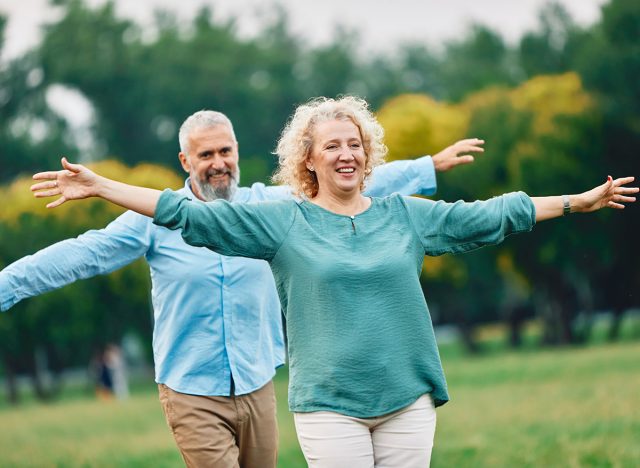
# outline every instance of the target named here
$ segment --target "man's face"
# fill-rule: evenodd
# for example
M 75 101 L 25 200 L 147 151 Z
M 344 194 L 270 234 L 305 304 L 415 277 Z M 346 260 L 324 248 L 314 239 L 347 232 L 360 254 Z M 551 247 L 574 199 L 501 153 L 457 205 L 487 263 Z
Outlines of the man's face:
M 179 156 L 183 169 L 190 174 L 191 182 L 191 188 L 196 196 L 205 201 L 212 201 L 218 199 L 231 200 L 236 190 L 239 179 L 238 156 L 238 146 L 230 129 L 225 125 L 221 124 L 213 127 L 194 129 L 188 137 L 188 155 L 180 151 Z

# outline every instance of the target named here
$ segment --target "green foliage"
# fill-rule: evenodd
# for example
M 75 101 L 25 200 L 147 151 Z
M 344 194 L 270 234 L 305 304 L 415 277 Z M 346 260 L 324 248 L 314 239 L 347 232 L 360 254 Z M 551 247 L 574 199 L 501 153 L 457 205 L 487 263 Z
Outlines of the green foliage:
M 0 173 L 0 183 L 5 182 L 22 172 L 32 172 L 38 167 L 53 163 L 61 153 L 65 153 L 71 155 L 75 154 L 65 140 L 67 128 L 66 122 L 50 110 L 46 102 L 46 85 L 43 70 L 36 54 L 30 53 L 0 68 L 0 159 L 2 166 Z M 0 15 L 0 51 L 2 48 L 6 18 Z
M 445 55 L 446 59 L 441 62 L 439 68 L 439 73 L 446 90 L 445 98 L 454 101 L 459 101 L 472 92 L 480 90 L 490 86 L 515 84 L 516 82 L 510 67 L 510 53 L 499 34 L 486 27 L 479 25 L 475 25 L 468 36 L 457 42 L 453 42 L 447 45 Z
M 441 176 L 438 197 L 450 200 L 462 198 L 467 200 L 484 199 L 509 191 L 523 190 L 532 195 L 551 195 L 560 192 L 577 193 L 601 182 L 599 174 L 603 174 L 601 122 L 594 100 L 583 88 L 579 77 L 574 72 L 555 76 L 538 76 L 513 89 L 493 88 L 472 94 L 459 104 L 452 105 L 435 101 L 424 95 L 404 95 L 389 101 L 379 112 L 379 120 L 384 125 L 391 158 L 400 159 L 419 154 L 434 153 L 451 142 L 466 137 L 487 138 L 486 151 L 473 166 L 462 167 Z M 524 298 L 521 293 L 514 293 L 512 277 L 520 275 L 526 278 L 526 288 L 537 296 L 544 295 L 544 303 L 559 302 L 568 315 L 563 326 L 568 329 L 579 304 L 584 306 L 588 299 L 576 299 L 577 303 L 568 302 L 574 291 L 595 278 L 585 278 L 585 272 L 591 271 L 594 276 L 599 265 L 607 264 L 613 249 L 604 222 L 606 215 L 536 226 L 535 234 L 516 236 L 499 247 L 457 257 L 441 259 L 427 259 L 424 266 L 427 296 L 436 309 L 445 311 L 439 317 L 463 324 L 498 318 L 501 314 L 500 308 L 514 307 L 514 303 L 506 304 L 500 296 Z M 568 330 L 568 337 L 559 337 L 556 341 L 574 341 Z M 500 270 L 497 263 L 500 257 L 514 260 L 504 260 Z M 585 236 L 587 225 L 590 235 Z M 550 329 L 558 326 L 549 324 Z
M 584 38 L 584 33 L 580 31 L 563 5 L 556 2 L 545 4 L 539 15 L 540 30 L 527 32 L 521 40 L 519 46 L 519 54 L 520 64 L 527 77 L 532 77 L 538 74 L 562 73 L 570 70 L 577 50 L 579 50 L 581 42 Z
M 0 321 L 0 357 L 6 371 L 35 373 L 34 355 L 38 349 L 46 350 L 52 369 L 58 371 L 69 366 L 84 366 L 97 347 L 110 342 L 118 342 L 126 332 L 133 332 L 149 341 L 151 335 L 148 268 L 141 260 L 107 277 L 98 277 L 68 286 L 59 290 L 21 302 L 4 315 Z M 45 210 L 43 201 L 34 198 L 28 188 L 31 183 L 30 179 L 18 179 L 11 184 L 0 188 L 0 197 L 7 208 L 0 212 L 0 265 L 4 266 L 58 241 L 75 236 L 89 229 L 101 228 L 122 212 L 121 208 L 94 199 L 81 204 L 66 204 L 54 210 Z M 175 174 L 158 166 L 145 165 L 129 168 L 117 162 L 106 161 L 93 166 L 99 172 L 120 180 L 156 188 L 180 187 L 180 180 Z

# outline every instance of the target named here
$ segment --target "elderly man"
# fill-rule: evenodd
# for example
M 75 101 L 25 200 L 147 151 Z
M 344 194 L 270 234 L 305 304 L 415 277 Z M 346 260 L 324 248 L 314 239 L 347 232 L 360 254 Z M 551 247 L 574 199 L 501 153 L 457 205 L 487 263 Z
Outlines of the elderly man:
M 6 310 L 22 299 L 64 286 L 77 280 L 114 271 L 144 255 L 151 269 L 153 303 L 155 318 L 153 339 L 156 379 L 166 419 L 186 464 L 195 467 L 275 467 L 278 441 L 275 400 L 272 380 L 276 368 L 284 364 L 284 345 L 280 307 L 272 274 L 266 262 L 236 257 L 224 257 L 205 248 L 192 247 L 183 242 L 179 232 L 155 226 L 150 219 L 132 212 L 126 212 L 103 229 L 88 232 L 74 239 L 65 240 L 15 262 L 0 272 L 0 309 Z M 187 118 L 179 131 L 180 163 L 189 176 L 182 191 L 202 201 L 221 199 L 239 202 L 281 199 L 293 196 L 287 187 L 256 184 L 250 187 L 239 187 L 238 146 L 232 124 L 224 114 L 212 111 L 199 111 Z M 386 164 L 377 170 L 368 193 L 374 196 L 395 192 L 429 194 L 435 191 L 435 170 L 446 170 L 456 165 L 472 162 L 473 157 L 464 153 L 481 151 L 481 140 L 463 140 L 432 157 Z

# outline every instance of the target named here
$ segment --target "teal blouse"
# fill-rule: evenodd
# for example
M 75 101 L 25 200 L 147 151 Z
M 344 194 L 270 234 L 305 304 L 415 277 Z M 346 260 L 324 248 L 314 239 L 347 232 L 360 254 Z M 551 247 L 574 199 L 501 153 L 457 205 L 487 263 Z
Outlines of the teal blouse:
M 307 201 L 293 200 L 240 204 L 217 201 L 209 203 L 194 202 L 184 195 L 167 190 L 161 195 L 153 222 L 171 229 L 182 229 L 182 236 L 190 245 L 207 247 L 224 255 L 264 259 L 270 263 L 287 323 L 290 377 L 289 388 L 289 408 L 295 412 L 332 411 L 355 417 L 374 417 L 392 412 L 410 404 L 423 394 L 430 393 L 437 407 L 449 399 L 429 312 L 419 282 L 423 256 L 465 252 L 485 245 L 499 243 L 509 234 L 530 230 L 535 222 L 535 207 L 525 193 L 512 193 L 485 201 L 448 203 L 396 195 L 374 199 L 366 211 L 353 217 L 335 214 Z

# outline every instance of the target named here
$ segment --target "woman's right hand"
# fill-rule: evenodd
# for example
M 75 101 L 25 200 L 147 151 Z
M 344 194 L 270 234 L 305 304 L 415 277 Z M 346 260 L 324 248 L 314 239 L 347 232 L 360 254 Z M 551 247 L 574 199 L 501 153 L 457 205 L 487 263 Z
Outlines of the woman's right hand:
M 33 175 L 33 179 L 42 181 L 31 186 L 31 190 L 36 198 L 52 197 L 59 195 L 61 196 L 45 206 L 48 208 L 54 208 L 68 201 L 82 199 L 95 196 L 98 196 L 100 181 L 101 177 L 96 174 L 84 166 L 79 164 L 70 164 L 64 156 L 61 160 L 63 170 L 42 172 Z

